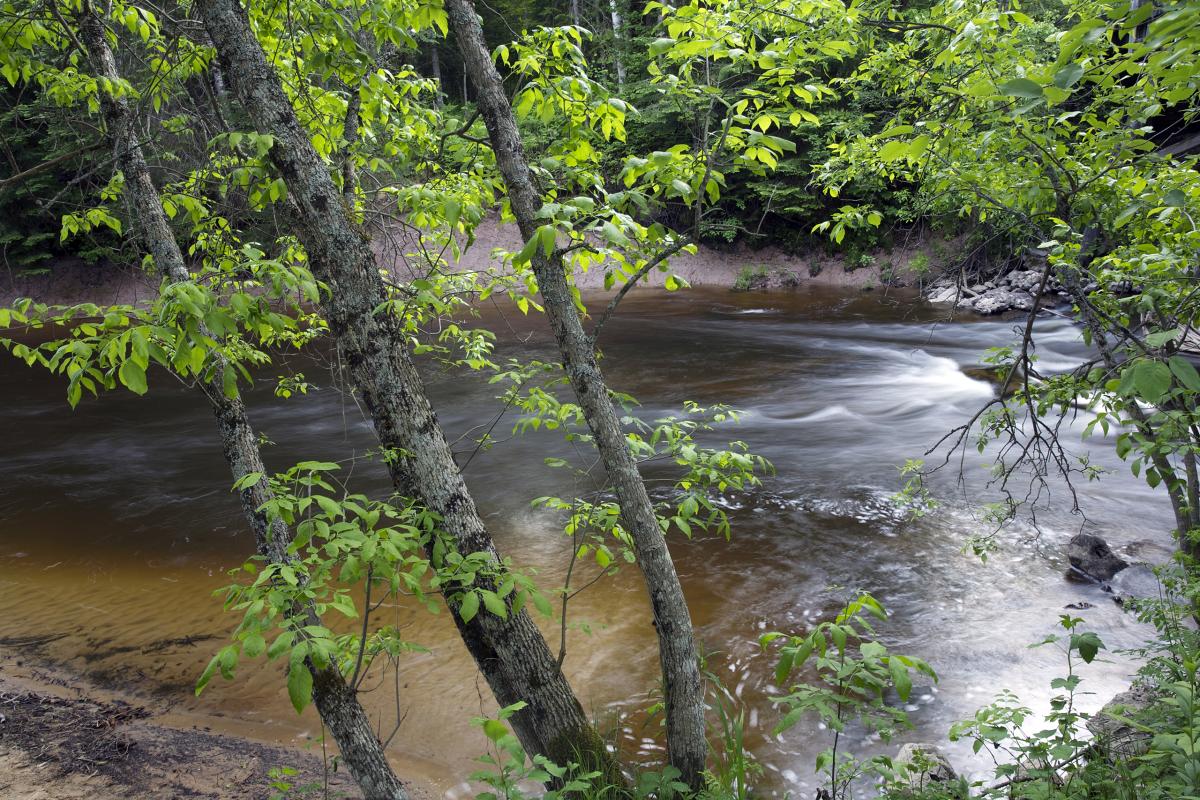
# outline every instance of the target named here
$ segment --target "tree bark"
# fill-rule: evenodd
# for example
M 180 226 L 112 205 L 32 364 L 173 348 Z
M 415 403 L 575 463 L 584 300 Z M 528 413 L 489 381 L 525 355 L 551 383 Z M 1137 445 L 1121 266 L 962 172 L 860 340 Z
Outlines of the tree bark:
M 444 103 L 444 98 L 442 74 L 438 41 L 436 39 L 430 43 L 430 58 L 431 76 L 436 85 L 435 96 L 435 107 L 441 109 Z
M 190 274 L 164 212 L 143 151 L 136 138 L 136 115 L 126 99 L 101 93 L 101 105 L 117 163 L 125 178 L 124 191 L 145 248 L 152 254 L 156 268 L 171 281 L 188 281 Z M 309 663 L 314 680 L 313 698 L 316 708 L 331 731 L 346 763 L 367 800 L 409 800 L 402 784 L 391 768 L 361 704 L 336 667 L 318 668 Z M 256 434 L 249 423 L 241 396 L 226 397 L 221 376 L 223 364 L 218 360 L 213 379 L 203 387 L 212 407 L 225 457 L 235 481 L 253 472 L 264 476 L 258 482 L 239 491 L 243 512 L 255 536 L 257 552 L 278 564 L 289 560 L 290 531 L 281 520 L 270 520 L 260 507 L 272 498 Z M 96 74 L 116 83 L 119 73 L 100 18 L 86 5 L 79 19 L 83 43 Z M 317 623 L 314 610 L 305 609 Z
M 595 357 L 594 344 L 585 333 L 572 296 L 561 257 L 546 259 L 539 247 L 532 264 L 566 372 L 593 436 L 610 483 L 616 491 L 623 520 L 632 537 L 649 594 L 659 641 L 661 669 L 666 689 L 667 739 L 670 763 L 682 772 L 683 780 L 694 788 L 702 787 L 707 751 L 704 714 L 705 704 L 691 620 L 684 595 L 654 510 Z M 450 23 L 477 94 L 477 103 L 486 124 L 496 159 L 505 181 L 511 207 L 526 243 L 532 238 L 540 223 L 537 214 L 542 202 L 530 174 L 518 128 L 501 81 L 484 42 L 482 30 L 471 0 L 444 0 Z
M 618 0 L 609 0 L 609 6 L 614 42 L 614 63 L 618 88 L 623 87 L 625 82 L 625 69 L 623 55 L 623 22 L 618 5 Z
M 376 313 L 388 296 L 365 234 L 351 219 L 334 186 L 326 164 L 319 158 L 254 35 L 239 0 L 199 0 L 196 5 L 235 93 L 258 129 L 275 137 L 269 157 L 286 182 L 297 207 L 296 233 L 304 245 L 313 273 L 331 288 L 321 306 L 342 358 L 370 416 L 381 444 L 397 456 L 388 463 L 394 486 L 401 495 L 413 498 L 440 517 L 460 554 L 487 553 L 500 571 L 502 562 L 453 459 L 450 447 L 435 417 L 414 364 L 400 322 L 391 313 Z M 527 706 L 509 719 L 526 750 L 563 764 L 576 760 L 616 775 L 615 763 L 586 716 L 536 625 L 524 610 L 514 614 L 510 597 L 507 617 L 481 612 L 464 622 L 454 600 L 449 604 L 461 636 L 502 707 L 524 700 Z M 448 594 L 465 587 L 448 586 Z

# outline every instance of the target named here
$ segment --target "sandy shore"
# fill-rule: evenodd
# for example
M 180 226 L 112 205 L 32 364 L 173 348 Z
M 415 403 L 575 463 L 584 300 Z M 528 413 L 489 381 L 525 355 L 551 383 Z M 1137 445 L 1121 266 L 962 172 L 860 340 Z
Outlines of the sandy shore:
M 701 246 L 695 254 L 677 254 L 670 262 L 675 273 L 694 286 L 733 287 L 744 269 L 754 273 L 762 287 L 800 289 L 808 285 L 865 289 L 882 285 L 881 272 L 886 269 L 902 281 L 912 281 L 908 266 L 918 254 L 928 254 L 924 242 L 916 242 L 874 254 L 875 266 L 846 271 L 844 256 L 818 250 L 802 255 L 787 254 L 773 246 L 755 250 L 742 245 L 719 249 Z M 40 302 L 63 304 L 93 302 L 99 304 L 135 304 L 153 297 L 159 281 L 135 267 L 89 265 L 75 260 L 56 264 L 50 274 L 27 276 L 0 273 L 0 305 L 6 305 L 20 297 L 30 297 Z M 447 268 L 452 271 L 498 269 L 498 263 L 491 254 L 498 248 L 512 252 L 522 249 L 517 229 L 490 216 L 477 227 L 475 243 Z M 414 249 L 411 240 L 386 230 L 372 234 L 378 262 L 402 279 L 418 269 L 407 264 Z M 583 289 L 595 290 L 604 288 L 604 270 L 595 268 L 576 275 L 576 284 Z M 638 286 L 661 286 L 664 275 L 656 271 Z
M 136 699 L 91 684 L 37 658 L 37 641 L 0 639 L 0 797 L 10 800 L 160 800 L 167 798 L 222 800 L 266 799 L 281 791 L 273 782 L 281 779 L 292 786 L 282 797 L 361 798 L 350 775 L 333 761 L 333 748 L 324 759 L 319 741 L 304 750 L 213 731 L 201 718 L 189 724 L 171 714 L 169 704 Z M 429 800 L 442 794 L 441 789 L 417 779 L 409 787 L 413 800 Z M 295 771 L 284 776 L 279 770 Z M 396 767 L 404 775 L 403 764 Z

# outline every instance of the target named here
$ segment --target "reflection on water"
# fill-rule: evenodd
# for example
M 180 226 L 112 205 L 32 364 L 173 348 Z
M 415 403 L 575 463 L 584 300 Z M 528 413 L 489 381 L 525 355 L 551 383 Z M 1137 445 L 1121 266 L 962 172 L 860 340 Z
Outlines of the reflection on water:
M 1078 424 L 1065 434 L 1072 446 L 1115 472 L 1100 483 L 1077 487 L 1087 519 L 1073 515 L 1063 486 L 1039 514 L 1040 548 L 1027 527 L 1008 532 L 987 565 L 961 551 L 968 536 L 988 530 L 976 511 L 985 499 L 986 461 L 968 452 L 961 477 L 948 469 L 930 483 L 944 506 L 928 518 L 906 522 L 887 500 L 900 486 L 897 468 L 975 412 L 995 390 L 963 373 L 987 348 L 1015 342 L 1014 322 L 945 323 L 931 314 L 870 296 L 813 290 L 798 294 L 636 293 L 603 334 L 604 365 L 612 386 L 639 396 L 646 418 L 673 413 L 687 400 L 730 403 L 746 412 L 730 433 L 775 463 L 779 474 L 751 495 L 726 498 L 734 520 L 734 540 L 705 538 L 671 543 L 711 668 L 746 706 L 752 745 L 774 789 L 810 794 L 814 755 L 830 743 L 812 725 L 774 736 L 769 663 L 756 643 L 765 630 L 798 631 L 833 614 L 847 591 L 871 590 L 893 613 L 880 631 L 891 648 L 927 659 L 943 677 L 939 685 L 915 689 L 909 707 L 918 739 L 936 739 L 1006 686 L 1036 706 L 1062 662 L 1054 648 L 1026 648 L 1048 633 L 1066 604 L 1092 602 L 1081 614 L 1113 649 L 1137 645 L 1146 634 L 1096 588 L 1064 581 L 1061 545 L 1085 523 L 1117 545 L 1143 539 L 1167 544 L 1171 519 L 1162 499 L 1132 479 L 1101 441 L 1082 443 Z M 292 714 L 276 666 L 244 664 L 235 683 L 216 682 L 198 699 L 189 687 L 231 624 L 210 593 L 251 552 L 207 410 L 196 395 L 157 374 L 145 399 L 119 393 L 67 410 L 63 385 L 11 359 L 0 360 L 5 456 L 0 465 L 0 638 L 61 633 L 45 647 L 49 656 L 98 681 L 167 699 L 181 718 L 281 742 L 319 733 L 319 719 Z M 394 606 L 383 613 L 431 652 L 406 657 L 399 685 L 379 683 L 368 700 L 385 735 L 395 717 L 395 691 L 408 714 L 391 749 L 449 786 L 486 743 L 468 721 L 493 706 L 446 616 Z M 657 685 L 655 643 L 640 577 L 629 569 L 574 599 L 571 620 L 588 626 L 570 633 L 566 668 L 586 704 L 634 750 L 658 752 L 658 721 L 644 717 Z M 561 583 L 570 551 L 557 519 L 528 505 L 533 496 L 583 491 L 562 471 L 543 467 L 544 456 L 573 454 L 558 436 L 542 432 L 510 440 L 474 458 L 466 475 L 501 549 L 552 587 Z M 375 444 L 368 424 L 318 360 L 291 359 L 319 388 L 303 398 L 276 400 L 267 375 L 251 397 L 253 422 L 275 443 L 266 454 L 275 469 L 305 458 L 343 459 Z M 495 386 L 431 369 L 426 376 L 442 423 L 453 440 L 498 412 Z M 554 358 L 542 320 L 490 312 L 502 331 L 502 355 Z M 1049 318 L 1036 326 L 1042 369 L 1067 369 L 1086 355 L 1072 326 Z M 1092 709 L 1122 685 L 1131 663 L 1116 655 L 1085 670 Z M 387 492 L 387 480 L 376 464 L 359 462 L 353 475 L 359 490 Z M 859 733 L 850 746 L 867 751 L 879 745 Z M 555 648 L 557 623 L 541 621 Z

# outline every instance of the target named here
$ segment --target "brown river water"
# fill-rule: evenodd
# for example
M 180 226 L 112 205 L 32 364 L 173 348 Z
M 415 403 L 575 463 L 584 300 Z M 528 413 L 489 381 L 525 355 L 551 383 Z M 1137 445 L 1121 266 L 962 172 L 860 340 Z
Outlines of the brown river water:
M 935 741 L 1005 687 L 1045 711 L 1049 680 L 1065 666 L 1057 649 L 1026 647 L 1050 633 L 1067 603 L 1093 603 L 1079 613 L 1113 650 L 1138 646 L 1148 634 L 1097 587 L 1065 580 L 1064 542 L 1084 525 L 1118 545 L 1168 546 L 1171 521 L 1165 498 L 1132 478 L 1102 439 L 1081 442 L 1082 421 L 1064 430 L 1068 443 L 1114 471 L 1099 482 L 1077 486 L 1085 516 L 1073 515 L 1063 486 L 1038 513 L 1039 547 L 1027 523 L 1001 535 L 999 549 L 986 564 L 962 550 L 968 536 L 988 529 L 981 517 L 987 461 L 972 451 L 965 456 L 962 484 L 952 470 L 936 475 L 930 485 L 943 504 L 936 514 L 906 522 L 887 500 L 900 486 L 897 469 L 993 397 L 994 387 L 963 374 L 990 347 L 1016 342 L 1015 320 L 946 322 L 945 313 L 868 293 L 810 289 L 791 293 L 634 293 L 603 334 L 604 366 L 613 387 L 639 396 L 647 419 L 677 411 L 685 400 L 728 403 L 746 412 L 723 438 L 744 440 L 778 468 L 759 490 L 729 498 L 734 537 L 671 541 L 708 663 L 746 710 L 750 745 L 772 790 L 811 797 L 813 759 L 831 740 L 812 722 L 775 737 L 770 658 L 759 651 L 758 636 L 769 630 L 795 632 L 832 615 L 850 590 L 871 590 L 892 614 L 878 631 L 890 648 L 928 660 L 942 676 L 939 685 L 915 688 L 908 707 L 915 728 L 903 738 Z M 321 734 L 316 715 L 291 711 L 277 664 L 245 663 L 232 684 L 217 680 L 198 698 L 191 692 L 195 678 L 234 624 L 211 594 L 251 551 L 207 409 L 201 397 L 159 374 L 146 398 L 118 392 L 67 409 L 64 383 L 8 357 L 0 358 L 0 433 L 0 641 L 52 635 L 43 652 L 70 672 L 169 709 L 168 719 L 283 743 L 305 743 Z M 369 682 L 368 704 L 386 734 L 396 720 L 397 690 L 403 722 L 389 750 L 407 772 L 456 797 L 467 793 L 462 781 L 488 743 L 469 720 L 495 707 L 445 614 L 395 606 L 381 612 L 431 652 L 404 657 L 398 683 L 385 675 Z M 660 754 L 659 724 L 642 713 L 657 693 L 657 651 L 640 575 L 630 567 L 573 600 L 566 670 L 589 710 L 631 751 Z M 543 586 L 560 586 L 571 551 L 559 519 L 529 505 L 533 497 L 579 491 L 568 474 L 543 465 L 546 455 L 572 455 L 559 434 L 541 432 L 508 440 L 472 460 L 466 476 L 501 550 L 537 572 Z M 372 429 L 315 355 L 290 359 L 318 388 L 286 402 L 272 396 L 273 372 L 266 373 L 250 397 L 253 422 L 275 444 L 266 451 L 273 469 L 304 459 L 342 459 L 373 447 Z M 497 389 L 478 379 L 427 369 L 428 387 L 449 437 L 457 438 L 498 412 Z M 500 354 L 553 359 L 555 354 L 542 319 L 487 312 L 502 332 Z M 1069 322 L 1047 317 L 1036 326 L 1042 369 L 1067 369 L 1087 354 Z M 1084 708 L 1095 709 L 1122 687 L 1136 663 L 1113 652 L 1084 670 Z M 388 484 L 378 465 L 363 462 L 354 469 L 357 489 L 386 495 Z M 987 767 L 963 745 L 948 747 L 953 761 L 979 772 Z M 857 731 L 848 744 L 861 753 L 896 750 Z M 555 648 L 558 622 L 541 620 Z

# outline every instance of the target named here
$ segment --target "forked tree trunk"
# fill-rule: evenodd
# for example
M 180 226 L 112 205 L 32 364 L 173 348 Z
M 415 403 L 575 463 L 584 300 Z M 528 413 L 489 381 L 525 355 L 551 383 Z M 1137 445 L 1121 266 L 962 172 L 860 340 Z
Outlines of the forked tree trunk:
M 659 641 L 661 669 L 666 690 L 667 736 L 670 763 L 679 769 L 688 785 L 700 789 L 707 752 L 704 697 L 691 620 L 683 591 L 645 486 L 596 361 L 593 343 L 585 332 L 566 279 L 565 265 L 561 258 L 545 258 L 539 247 L 532 263 L 564 367 L 597 445 L 608 478 L 617 495 L 623 521 L 632 536 L 650 598 Z M 495 157 L 506 184 L 511 207 L 525 241 L 530 241 L 539 225 L 540 196 L 533 184 L 518 129 L 500 77 L 487 50 L 480 23 L 471 0 L 444 0 L 450 23 L 477 95 L 477 103 L 487 127 Z
M 101 93 L 101 105 L 117 164 L 125 176 L 124 191 L 142 240 L 159 271 L 171 281 L 189 281 L 189 272 L 164 212 L 137 135 L 134 111 L 126 99 Z M 313 675 L 313 702 L 329 728 L 347 766 L 368 800 L 409 800 L 402 784 L 391 768 L 363 707 L 336 667 L 318 669 L 309 664 Z M 224 455 L 235 481 L 254 472 L 265 476 L 239 492 L 243 511 L 254 533 L 257 552 L 275 563 L 288 561 L 289 528 L 279 520 L 271 521 L 260 507 L 273 498 L 256 436 L 247 419 L 245 406 L 239 395 L 229 399 L 224 393 L 220 363 L 213 378 L 204 388 L 216 418 Z M 82 41 L 96 74 L 116 83 L 120 76 L 100 18 L 86 6 L 79 19 Z M 305 609 L 317 622 L 313 609 Z
M 376 311 L 386 301 L 386 291 L 366 236 L 350 217 L 330 177 L 329 168 L 316 153 L 253 32 L 239 0 L 198 0 L 195 6 L 208 31 L 232 88 L 258 129 L 275 137 L 269 156 L 288 185 L 289 195 L 298 206 L 295 232 L 304 245 L 314 275 L 331 287 L 321 309 L 383 447 L 396 454 L 388 463 L 395 489 L 440 516 L 442 527 L 462 554 L 484 552 L 501 568 L 501 560 L 469 494 L 415 368 L 400 321 L 390 313 Z M 509 720 L 526 750 L 558 762 L 581 761 L 616 776 L 615 764 L 585 714 L 535 623 L 524 610 L 514 613 L 510 602 L 506 618 L 483 612 L 464 622 L 454 601 L 449 604 L 462 638 L 502 707 L 522 700 L 528 705 Z

